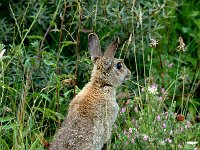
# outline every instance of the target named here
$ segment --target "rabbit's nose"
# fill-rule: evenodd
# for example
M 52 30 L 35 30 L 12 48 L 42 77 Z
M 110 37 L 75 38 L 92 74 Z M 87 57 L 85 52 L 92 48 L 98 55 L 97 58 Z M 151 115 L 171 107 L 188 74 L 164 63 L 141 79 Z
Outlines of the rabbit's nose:
M 127 70 L 127 74 L 126 77 L 128 81 L 131 77 L 131 72 L 128 68 Z

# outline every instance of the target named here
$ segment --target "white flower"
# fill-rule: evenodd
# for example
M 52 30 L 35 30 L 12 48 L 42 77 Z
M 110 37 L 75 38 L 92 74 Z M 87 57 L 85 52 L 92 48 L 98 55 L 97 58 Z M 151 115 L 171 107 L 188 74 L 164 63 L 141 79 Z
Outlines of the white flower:
M 148 91 L 152 94 L 158 94 L 157 89 L 157 85 L 155 84 L 151 85 L 153 86 L 148 87 Z
M 179 37 L 179 46 L 177 48 L 179 49 L 176 51 L 180 51 L 185 52 L 187 48 L 182 38 L 183 37 Z
M 158 44 L 158 40 L 154 39 L 150 39 L 151 41 L 150 46 L 155 48 Z
M 144 135 L 143 138 L 144 141 L 146 141 L 150 138 L 146 135 Z
M 186 144 L 193 145 L 195 145 L 199 143 L 195 141 L 189 141 L 187 142 L 186 143 Z
M 170 143 L 172 143 L 172 139 L 168 138 L 165 140 L 165 142 Z
M 173 130 L 170 130 L 170 135 L 172 135 L 173 134 Z

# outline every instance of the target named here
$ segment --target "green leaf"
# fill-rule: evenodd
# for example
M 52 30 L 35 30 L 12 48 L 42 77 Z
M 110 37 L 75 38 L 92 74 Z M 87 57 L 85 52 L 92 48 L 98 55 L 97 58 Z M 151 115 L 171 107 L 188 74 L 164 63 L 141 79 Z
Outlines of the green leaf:
M 74 91 L 74 89 L 70 89 L 72 90 L 69 90 L 64 93 L 64 97 L 68 97 L 70 93 Z
M 31 35 L 33 36 L 27 36 L 28 39 L 38 39 L 43 40 L 43 37 L 41 36 Z
M 64 115 L 60 113 L 56 112 L 56 117 L 58 117 L 60 119 L 64 119 Z
M 49 101 L 50 102 L 51 101 L 48 96 L 42 93 L 41 94 L 39 93 L 40 96 L 45 99 Z
M 187 16 L 191 17 L 195 17 L 200 15 L 200 11 L 191 11 L 189 15 Z
M 30 150 L 35 150 L 38 145 L 39 143 L 40 145 L 40 139 L 38 137 L 33 143 L 30 148 Z
M 9 146 L 8 145 L 4 139 L 0 138 L 0 144 L 1 142 L 0 147 L 1 148 L 4 150 L 9 150 Z
M 47 95 L 43 93 L 39 93 L 35 92 L 31 94 L 27 99 L 27 100 L 31 100 L 32 98 L 35 99 L 36 97 L 43 98 L 49 101 L 50 102 L 51 101 Z
M 0 126 L 0 131 L 3 130 L 7 130 L 14 129 L 16 125 L 15 123 L 8 125 Z
M 14 118 L 15 120 L 15 117 L 9 116 L 8 117 L 4 117 L 0 118 L 0 121 L 1 123 L 13 120 Z
M 31 67 L 31 65 L 30 58 L 27 58 L 24 64 L 24 67 L 25 71 L 29 72 Z
M 56 67 L 56 64 L 51 61 L 47 59 L 44 59 L 44 62 L 46 65 Z
M 65 47 L 71 45 L 75 45 L 76 43 L 77 42 L 68 41 L 64 41 L 62 46 Z
M 55 121 L 56 120 L 55 116 L 61 119 L 65 118 L 63 117 L 65 116 L 60 113 L 54 111 L 47 108 L 42 108 L 34 107 L 35 109 L 43 113 L 45 118 L 50 118 Z
M 189 33 L 190 32 L 190 28 L 186 27 L 182 27 L 183 34 L 184 33 Z
M 194 21 L 198 28 L 200 29 L 200 19 L 197 19 Z

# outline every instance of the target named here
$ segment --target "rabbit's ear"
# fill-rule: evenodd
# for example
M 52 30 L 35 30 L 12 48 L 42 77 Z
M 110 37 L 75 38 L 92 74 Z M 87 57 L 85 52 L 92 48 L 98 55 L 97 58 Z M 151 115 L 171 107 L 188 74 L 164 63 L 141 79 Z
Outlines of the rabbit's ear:
M 109 58 L 114 58 L 115 53 L 119 43 L 119 39 L 118 37 L 115 41 L 108 46 L 104 54 L 104 57 Z
M 92 33 L 88 35 L 88 47 L 90 54 L 92 58 L 92 59 L 96 59 L 101 56 L 102 56 L 101 50 L 100 43 L 98 36 L 94 33 Z

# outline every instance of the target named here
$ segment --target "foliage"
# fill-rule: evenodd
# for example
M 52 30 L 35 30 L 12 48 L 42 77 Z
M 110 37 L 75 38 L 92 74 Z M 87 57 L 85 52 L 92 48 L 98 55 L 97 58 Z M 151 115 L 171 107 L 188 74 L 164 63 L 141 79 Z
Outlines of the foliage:
M 200 104 L 200 72 L 200 2 L 195 0 L 190 1 L 184 0 L 175 1 L 171 0 L 129 1 L 124 0 L 118 1 L 110 0 L 106 1 L 48 0 L 25 0 L 15 1 L 10 0 L 0 2 L 0 106 L 0 149 L 43 149 L 49 145 L 47 141 L 51 141 L 56 130 L 60 125 L 67 111 L 68 105 L 73 96 L 89 81 L 92 65 L 87 48 L 87 34 L 95 31 L 99 36 L 103 48 L 114 39 L 119 37 L 121 41 L 117 57 L 124 58 L 127 66 L 132 72 L 132 79 L 124 86 L 119 89 L 118 101 L 122 109 L 114 127 L 112 139 L 110 145 L 110 149 L 156 149 L 175 149 L 179 148 L 186 149 L 199 148 L 199 126 L 198 119 Z M 185 116 L 184 121 L 177 121 L 177 115 Z

